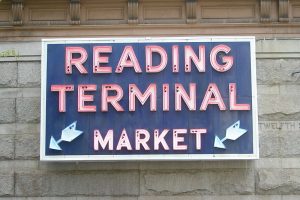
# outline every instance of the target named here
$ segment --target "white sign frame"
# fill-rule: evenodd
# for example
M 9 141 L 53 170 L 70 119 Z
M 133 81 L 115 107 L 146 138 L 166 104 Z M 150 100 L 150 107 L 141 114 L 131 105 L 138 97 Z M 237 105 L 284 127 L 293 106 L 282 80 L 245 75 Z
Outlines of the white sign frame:
M 221 36 L 203 37 L 193 36 L 191 37 L 126 37 L 104 38 L 64 38 L 42 39 L 42 54 L 41 56 L 42 60 L 41 64 L 42 68 L 41 73 L 41 103 L 40 148 L 40 160 L 43 161 L 118 161 L 184 161 L 207 160 L 248 160 L 259 159 L 259 146 L 258 123 L 257 98 L 256 67 L 255 36 Z M 59 44 L 66 43 L 64 44 L 81 43 L 132 43 L 135 42 L 145 42 L 149 43 L 153 42 L 250 42 L 251 70 L 252 96 L 252 106 L 253 148 L 253 154 L 154 154 L 132 155 L 50 155 L 52 156 L 46 155 L 45 141 L 46 129 L 46 104 L 47 62 L 47 44 Z

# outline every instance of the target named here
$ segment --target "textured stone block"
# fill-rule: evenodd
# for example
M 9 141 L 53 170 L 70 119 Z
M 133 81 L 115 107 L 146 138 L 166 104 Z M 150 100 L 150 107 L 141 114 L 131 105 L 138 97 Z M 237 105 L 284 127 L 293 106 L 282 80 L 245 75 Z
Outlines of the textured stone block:
M 281 200 L 299 200 L 300 199 L 300 195 L 287 195 L 285 196 L 283 195 Z
M 15 159 L 27 159 L 38 158 L 39 156 L 39 135 L 25 134 L 19 134 L 21 135 L 16 135 L 15 140 Z
M 300 76 L 299 69 L 300 63 L 300 59 L 257 59 L 257 80 L 258 84 L 274 84 L 295 83 L 300 83 Z
M 19 172 L 29 171 L 33 171 L 39 169 L 39 161 L 35 160 L 2 160 L 0 163 L 1 174 L 2 173 Z
M 137 199 L 140 200 L 282 200 L 282 196 L 278 195 L 196 195 L 194 196 L 190 195 L 186 195 L 182 194 L 184 195 L 168 196 L 157 196 L 159 195 L 151 196 L 141 196 Z
M 0 196 L 12 196 L 14 193 L 14 177 L 13 173 L 0 173 Z
M 293 58 L 293 57 L 297 58 L 299 54 L 300 39 L 290 39 L 284 38 L 286 39 L 280 39 L 276 37 L 268 39 L 267 39 L 261 39 L 257 38 L 256 43 L 256 47 L 257 57 L 261 57 L 270 59 L 287 58 Z M 284 0 L 280 0 L 280 4 L 282 3 L 286 3 L 288 2 Z M 269 1 L 264 2 L 265 3 Z M 285 7 L 288 8 L 288 7 L 289 6 Z
M 14 157 L 14 136 L 12 135 L 0 135 L 0 159 L 13 159 Z
M 19 62 L 18 67 L 18 85 L 21 86 L 31 87 L 40 85 L 41 77 L 41 63 L 39 62 Z
M 11 123 L 15 122 L 16 116 L 15 112 L 16 106 L 16 104 L 15 99 L 0 99 L 0 123 Z
M 274 95 L 279 95 L 280 91 L 280 87 L 277 85 L 257 85 L 257 91 L 258 95 L 271 95 L 269 94 L 273 95 L 276 94 Z
M 0 87 L 15 87 L 17 84 L 17 63 L 15 62 L 0 62 L 0 72 L 1 70 L 0 77 Z
M 40 132 L 40 124 L 32 123 L 34 124 L 27 123 L 21 124 L 23 123 L 19 124 L 17 123 L 15 127 L 16 129 L 16 134 L 39 134 Z
M 70 196 L 56 197 L 58 196 L 52 197 L 1 197 L 0 199 L 3 200 L 138 200 L 138 197 L 127 197 L 105 196 L 99 196 L 95 197 L 87 196 L 79 196 L 73 195 L 75 196 Z M 243 198 L 242 200 L 244 200 Z
M 261 115 L 267 115 L 280 113 L 286 115 L 294 114 L 300 112 L 300 106 L 299 101 L 300 97 L 299 93 L 293 93 L 295 94 L 281 95 L 259 95 L 258 98 L 258 114 Z
M 279 157 L 281 154 L 281 140 L 279 136 L 278 132 L 271 132 L 273 133 L 261 134 L 260 135 L 259 143 L 260 149 L 260 157 Z
M 153 161 L 153 162 L 149 161 L 145 162 L 140 162 L 140 169 L 143 170 L 164 170 L 164 171 L 168 170 L 172 171 L 173 170 L 194 170 L 215 169 L 235 169 L 252 168 L 254 165 L 254 163 L 243 160 L 233 160 L 235 161 L 229 160 L 225 160 L 221 161 L 215 161 L 211 162 L 201 161 L 190 161 L 186 162 L 176 161 L 160 161 L 159 164 L 157 162 Z
M 224 170 L 213 170 L 191 171 L 177 171 L 169 172 L 147 171 L 142 173 L 141 182 L 141 195 L 161 195 L 196 194 L 206 195 L 209 194 L 227 194 L 225 195 L 234 194 L 250 194 L 254 193 L 254 173 L 252 170 L 242 169 L 228 169 Z
M 16 105 L 17 109 L 16 108 L 17 116 L 17 121 L 20 122 L 39 122 L 40 114 L 40 99 L 38 98 L 18 98 L 16 102 Z
M 300 132 L 278 131 L 272 131 L 274 132 L 269 131 L 269 132 L 260 134 L 260 156 L 263 157 L 282 157 L 286 158 L 299 157 L 300 155 Z
M 13 98 L 30 97 L 40 97 L 40 92 L 41 94 L 40 88 L 0 88 L 0 98 Z
M 16 177 L 15 190 L 17 196 L 60 196 L 83 195 L 89 195 L 93 196 L 97 195 L 108 196 L 133 196 L 138 195 L 139 189 L 139 175 L 137 171 L 97 171 L 81 172 L 75 171 L 71 172 L 67 172 L 45 173 L 34 172 L 30 173 L 16 173 Z
M 38 134 L 40 130 L 40 125 L 35 123 L 31 124 L 31 123 L 12 123 L 8 124 L 0 124 L 0 134 L 11 134 L 9 135 L 18 134 L 32 134 L 36 133 Z
M 101 197 L 77 197 L 76 200 L 138 200 L 138 197 L 129 197 L 121 196 L 123 197 L 108 196 L 104 197 L 105 196 Z
M 296 133 L 282 132 L 281 136 L 282 140 L 281 148 L 282 156 L 285 157 L 300 157 L 300 132 Z
M 300 193 L 300 169 L 259 169 L 257 173 L 256 183 L 257 193 L 260 194 L 284 194 L 288 195 L 295 194 L 299 195 Z
M 300 133 L 300 121 L 296 120 L 295 121 L 293 120 L 286 121 L 282 120 L 276 121 L 266 121 L 260 120 L 258 123 L 260 133 L 271 132 L 284 132 L 282 131 L 289 132 Z
M 0 134 L 15 134 L 16 130 L 15 132 L 15 128 L 16 124 L 14 123 L 10 123 L 12 124 L 0 124 Z
M 1 42 L 0 49 L 0 51 L 11 50 L 15 50 L 18 55 L 21 56 L 26 56 L 41 55 L 41 43 L 40 41 L 30 42 L 29 41 L 23 42 L 18 41 L 16 42 Z

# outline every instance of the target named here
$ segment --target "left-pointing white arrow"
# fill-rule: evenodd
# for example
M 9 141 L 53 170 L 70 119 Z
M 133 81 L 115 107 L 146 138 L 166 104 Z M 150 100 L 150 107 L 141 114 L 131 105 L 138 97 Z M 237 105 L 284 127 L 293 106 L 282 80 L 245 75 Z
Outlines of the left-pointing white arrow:
M 74 122 L 64 129 L 62 131 L 61 140 L 64 141 L 70 142 L 76 138 L 84 132 L 82 131 L 76 130 L 76 127 L 77 121 Z
M 58 144 L 58 142 L 51 136 L 49 147 L 50 149 L 57 150 L 62 150 Z
M 77 121 L 74 122 L 62 130 L 61 134 L 61 138 L 57 141 L 51 136 L 49 147 L 50 149 L 57 150 L 62 150 L 60 146 L 59 147 L 59 143 L 63 141 L 70 142 L 72 141 L 83 133 L 83 131 L 77 130 L 76 131 L 76 127 Z
M 226 135 L 222 140 L 217 136 L 215 136 L 214 146 L 215 148 L 226 149 L 226 148 L 223 142 L 228 139 L 231 140 L 236 140 L 247 132 L 247 130 L 245 129 L 240 128 L 240 121 L 238 121 L 226 129 Z

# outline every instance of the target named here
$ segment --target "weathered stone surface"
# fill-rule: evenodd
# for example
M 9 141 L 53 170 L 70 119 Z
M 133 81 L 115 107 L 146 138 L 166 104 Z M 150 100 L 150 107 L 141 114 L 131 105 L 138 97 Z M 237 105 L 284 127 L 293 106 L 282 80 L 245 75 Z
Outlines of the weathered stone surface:
M 271 132 L 273 133 L 261 134 L 260 135 L 259 141 L 260 153 L 260 157 L 279 157 L 281 154 L 281 141 L 278 132 Z
M 0 71 L 1 69 L 0 78 L 0 87 L 15 87 L 17 84 L 17 63 L 15 62 L 0 62 Z
M 291 120 L 287 121 L 282 120 L 276 121 L 266 121 L 260 120 L 258 123 L 260 133 L 264 134 L 266 132 L 273 132 L 284 131 L 289 132 L 300 133 L 300 121 L 296 120 L 298 121 Z
M 282 196 L 278 195 L 253 195 L 198 195 L 194 196 L 190 195 L 186 195 L 166 196 L 160 196 L 154 195 L 156 196 L 141 196 L 137 199 L 140 200 L 282 200 Z
M 20 56 L 28 56 L 37 55 L 41 55 L 41 42 L 39 41 L 33 42 L 27 41 L 25 42 L 18 41 L 14 42 L 1 42 L 0 49 L 0 51 L 11 50 L 15 50 L 19 57 Z
M 127 197 L 105 196 L 98 196 L 94 197 L 88 196 L 78 196 L 74 195 L 74 196 L 54 197 L 0 197 L 1 200 L 138 200 L 138 197 L 132 196 L 134 197 Z M 273 199 L 276 200 L 278 199 Z
M 288 132 L 290 131 L 282 131 L 276 130 L 278 131 L 268 131 L 267 133 L 261 132 L 260 135 L 260 156 L 263 157 L 277 157 L 286 158 L 299 157 L 300 155 L 300 131 Z
M 281 133 L 282 142 L 281 146 L 282 156 L 285 157 L 300 157 L 300 130 L 298 133 L 294 133 L 284 132 Z
M 269 119 L 276 118 L 278 114 L 285 115 L 291 119 L 297 119 L 297 116 L 300 112 L 300 104 L 297 103 L 300 96 L 300 85 L 297 85 L 285 83 L 286 84 L 274 85 L 258 85 L 258 111 L 260 116 L 265 115 L 269 115 L 268 117 Z M 279 120 L 283 120 L 282 118 Z
M 260 194 L 284 194 L 288 195 L 295 194 L 299 195 L 300 193 L 300 169 L 259 169 L 257 173 L 256 184 L 257 193 Z
M 77 197 L 76 200 L 138 200 L 138 197 L 132 196 L 134 197 L 126 197 L 124 196 L 120 197 L 109 196 L 105 197 Z
M 282 84 L 287 83 L 291 84 L 300 83 L 300 72 L 299 74 L 300 59 L 257 59 L 257 80 L 258 84 Z
M 75 196 L 71 197 L 28 197 L 30 198 L 26 197 L 1 197 L 0 199 L 3 200 L 77 200 L 77 197 Z M 101 200 L 101 198 L 99 199 Z M 87 198 L 88 200 L 88 197 Z
M 286 115 L 294 114 L 300 112 L 300 105 L 298 102 L 300 98 L 299 92 L 294 94 L 286 95 L 259 95 L 258 98 L 258 114 L 261 115 L 267 115 L 279 113 Z
M 19 134 L 21 135 L 16 135 L 15 140 L 15 159 L 29 159 L 38 158 L 39 156 L 39 135 L 35 134 Z
M 141 194 L 144 195 L 164 195 L 195 194 L 199 194 L 203 195 L 208 194 L 250 194 L 254 193 L 254 173 L 252 170 L 244 169 L 227 169 L 225 170 L 214 170 L 192 171 L 174 171 L 172 172 L 168 171 L 164 172 L 160 171 L 147 171 L 142 173 L 141 182 Z
M 151 161 L 145 162 L 140 162 L 140 169 L 143 170 L 183 170 L 181 169 L 189 170 L 210 169 L 236 169 L 234 168 L 240 169 L 247 168 L 251 168 L 254 166 L 254 162 L 250 161 L 240 160 L 225 160 L 221 161 L 215 161 L 211 162 L 201 161 L 178 162 L 174 161 L 160 161 L 158 165 L 156 161 L 152 162 Z
M 18 65 L 18 85 L 21 86 L 31 87 L 38 86 L 40 85 L 41 77 L 41 66 L 40 62 L 19 62 Z
M 14 157 L 14 136 L 12 135 L 0 135 L 0 160 L 5 159 L 13 159 Z
M 28 134 L 39 133 L 40 129 L 40 125 L 35 123 L 12 123 L 8 124 L 0 124 L 0 134 Z
M 16 102 L 16 105 L 17 109 L 16 108 L 17 116 L 17 121 L 20 122 L 39 122 L 40 114 L 40 99 L 38 98 L 18 98 Z
M 39 161 L 35 160 L 2 160 L 1 159 L 0 164 L 1 173 L 19 172 L 23 172 L 26 171 L 30 172 L 35 171 L 39 169 Z
M 83 195 L 100 195 L 104 196 L 115 195 L 129 196 L 138 195 L 139 187 L 139 175 L 137 171 L 90 171 L 85 173 L 73 171 L 74 172 L 68 172 L 42 173 L 37 172 L 27 173 L 16 173 L 16 179 L 15 188 L 17 196 L 60 196 Z
M 0 196 L 12 196 L 14 193 L 14 177 L 13 173 L 0 173 Z
M 282 195 L 282 200 L 299 200 L 300 199 L 300 195 Z
M 280 90 L 279 87 L 280 89 L 279 85 L 257 85 L 257 91 L 258 95 L 268 95 L 272 94 L 272 95 L 276 94 L 274 95 L 279 95 Z
M 264 38 L 265 39 L 260 39 L 256 40 L 256 52 L 259 53 L 268 53 L 273 55 L 272 58 L 276 58 L 275 59 L 283 55 L 278 55 L 281 54 L 287 54 L 284 56 L 288 57 L 292 57 L 290 56 L 294 54 L 299 52 L 300 40 L 298 39 L 284 39 L 272 38 L 268 39 Z
M 41 92 L 40 89 L 41 88 L 0 88 L 0 98 L 13 98 L 30 97 L 40 97 Z
M 36 134 L 40 133 L 40 124 L 32 123 L 16 123 L 15 127 L 16 129 L 16 134 Z
M 295 169 L 300 168 L 300 157 L 297 157 L 293 158 L 261 158 L 257 160 L 255 160 L 255 164 L 256 168 L 274 169 Z
M 16 106 L 16 104 L 15 99 L 0 99 L 0 123 L 11 123 L 15 122 L 16 116 L 15 112 Z

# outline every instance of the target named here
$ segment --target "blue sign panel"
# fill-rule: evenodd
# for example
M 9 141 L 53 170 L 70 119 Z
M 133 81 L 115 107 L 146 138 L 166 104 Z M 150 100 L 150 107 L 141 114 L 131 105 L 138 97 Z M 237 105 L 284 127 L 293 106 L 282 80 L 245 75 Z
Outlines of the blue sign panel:
M 120 38 L 98 39 L 58 39 L 42 40 L 42 103 L 41 126 L 41 160 L 189 160 L 212 159 L 258 159 L 257 109 L 256 98 L 255 45 L 255 37 L 211 37 L 207 38 L 191 37 L 168 37 L 164 38 Z

